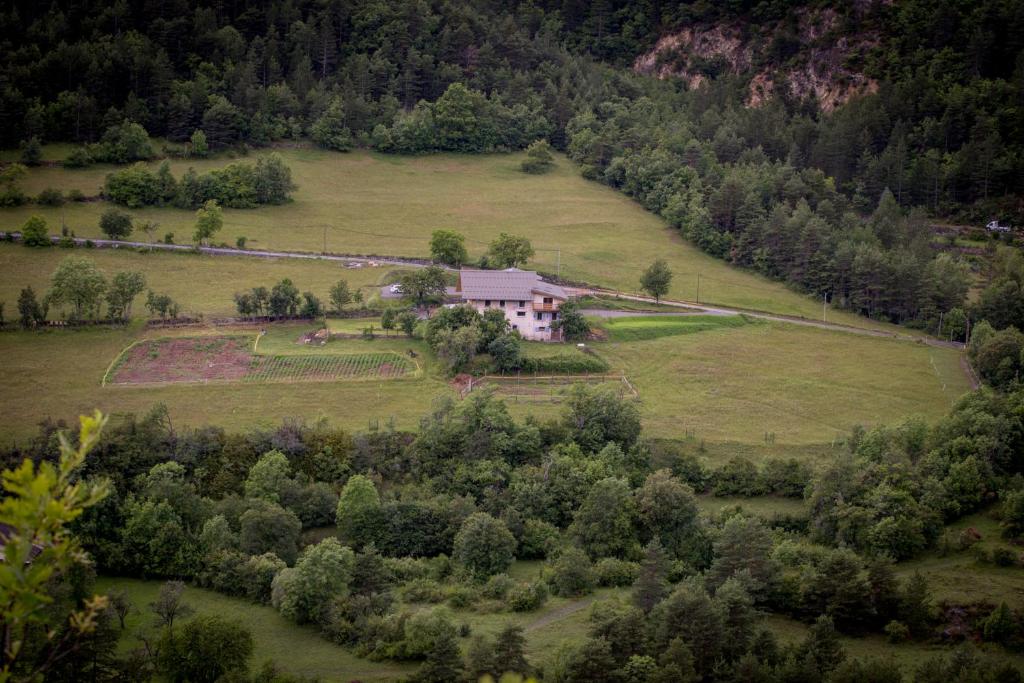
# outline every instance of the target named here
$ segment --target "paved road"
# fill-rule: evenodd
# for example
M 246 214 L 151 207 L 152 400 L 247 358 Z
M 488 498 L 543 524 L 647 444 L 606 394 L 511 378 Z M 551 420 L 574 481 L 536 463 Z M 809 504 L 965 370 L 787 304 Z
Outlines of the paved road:
M 657 303 L 654 298 L 599 288 L 579 287 L 565 287 L 573 295 L 605 295 L 638 302 L 655 303 L 690 310 L 684 314 L 743 315 L 764 320 L 787 323 L 868 336 L 890 338 L 927 344 L 934 347 L 962 349 L 965 345 L 933 338 L 857 327 L 803 318 L 721 306 L 714 306 L 687 301 L 662 299 Z M 198 247 L 183 245 L 91 238 L 74 238 L 76 244 L 83 245 L 88 241 L 101 248 L 142 248 L 166 251 L 193 252 L 197 250 L 201 253 L 224 256 L 242 256 L 259 258 L 321 260 L 345 263 L 374 263 L 410 267 L 424 267 L 431 264 L 425 261 L 387 257 L 378 257 L 287 251 L 256 250 L 225 247 Z M 636 313 L 606 311 L 606 317 L 619 317 Z M 9 235 L 19 241 L 21 236 L 19 232 L 5 233 L 0 231 L 0 239 Z M 60 236 L 52 236 L 51 240 L 55 243 L 60 241 Z

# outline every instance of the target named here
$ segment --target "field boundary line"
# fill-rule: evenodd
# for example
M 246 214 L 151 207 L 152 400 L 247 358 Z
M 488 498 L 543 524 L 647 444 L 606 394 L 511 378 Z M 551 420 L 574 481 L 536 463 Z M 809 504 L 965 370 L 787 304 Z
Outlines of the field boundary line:
M 145 339 L 139 339 L 132 342 L 120 351 L 114 358 L 108 366 L 101 380 L 101 387 L 107 387 L 110 373 L 117 365 L 124 355 L 134 347 L 144 341 L 148 341 Z

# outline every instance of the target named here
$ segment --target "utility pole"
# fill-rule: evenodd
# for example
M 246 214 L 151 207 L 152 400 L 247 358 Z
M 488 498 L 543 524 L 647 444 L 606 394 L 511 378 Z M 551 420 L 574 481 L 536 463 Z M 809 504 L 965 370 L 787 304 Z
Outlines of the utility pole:
M 826 293 L 824 294 L 823 295 L 823 322 L 826 322 L 826 315 L 827 297 L 827 293 Z
M 326 243 L 327 231 L 327 227 L 326 223 L 323 227 L 323 249 L 322 254 L 326 255 Z
M 696 303 L 700 303 L 700 283 L 701 275 L 698 271 L 697 276 L 697 282 L 696 299 Z

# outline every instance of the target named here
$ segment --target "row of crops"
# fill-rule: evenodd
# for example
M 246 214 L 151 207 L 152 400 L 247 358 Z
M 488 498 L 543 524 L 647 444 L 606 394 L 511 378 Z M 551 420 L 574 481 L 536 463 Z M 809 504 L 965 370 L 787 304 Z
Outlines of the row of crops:
M 395 353 L 367 353 L 346 355 L 322 356 L 317 355 L 297 356 L 278 355 L 268 356 L 254 356 L 243 381 L 250 382 L 323 381 L 366 378 L 385 379 L 401 377 L 412 373 L 416 366 L 409 360 Z

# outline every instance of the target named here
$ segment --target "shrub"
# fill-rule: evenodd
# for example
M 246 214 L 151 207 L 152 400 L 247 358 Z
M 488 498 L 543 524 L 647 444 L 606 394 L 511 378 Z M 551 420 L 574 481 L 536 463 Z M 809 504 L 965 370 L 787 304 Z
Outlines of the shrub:
M 909 638 L 910 632 L 908 627 L 900 621 L 894 620 L 888 623 L 884 629 L 889 642 L 896 644 L 904 642 Z
M 1017 556 L 1015 552 L 1007 548 L 1000 547 L 993 550 L 991 554 L 991 559 L 994 564 L 1003 567 L 1007 567 L 1014 566 L 1017 562 Z
M 535 581 L 533 582 L 520 584 L 512 588 L 509 593 L 507 600 L 509 608 L 516 612 L 524 612 L 533 611 L 540 608 L 546 601 L 548 597 L 548 590 L 543 581 Z
M 481 590 L 481 594 L 486 598 L 500 600 L 504 599 L 515 584 L 513 580 L 506 574 L 501 573 L 490 577 Z
M 23 243 L 27 246 L 34 247 L 43 247 L 50 246 L 51 243 L 47 229 L 46 221 L 41 216 L 32 216 L 21 226 L 21 231 Z
M 550 567 L 549 581 L 555 594 L 564 597 L 577 597 L 588 594 L 593 590 L 595 581 L 593 568 L 590 560 L 583 551 L 575 547 L 569 547 L 563 551 Z
M 476 590 L 467 586 L 456 586 L 449 590 L 447 601 L 448 605 L 454 609 L 464 609 L 469 607 L 476 603 L 480 597 L 480 593 Z
M 445 590 L 438 582 L 428 578 L 417 578 L 402 586 L 398 593 L 404 601 L 418 603 L 439 603 L 444 601 L 447 596 Z
M 614 558 L 603 558 L 594 565 L 594 574 L 597 585 L 603 587 L 620 587 L 633 585 L 639 575 L 640 569 L 639 564 Z
M 598 356 L 579 353 L 573 353 L 539 358 L 529 357 L 521 359 L 521 372 L 528 373 L 573 374 L 604 373 L 608 371 L 610 367 L 607 362 Z
M 74 188 L 67 191 L 66 196 L 67 201 L 72 202 L 83 202 L 87 199 L 83 192 L 75 188 Z
M 41 205 L 48 206 L 60 206 L 65 203 L 65 199 L 60 190 L 52 188 L 46 188 L 40 192 L 36 199 L 36 202 Z
M 131 235 L 133 228 L 132 219 L 130 215 L 123 211 L 115 207 L 111 207 L 102 214 L 99 224 L 102 232 L 107 238 L 117 240 L 126 238 Z
M 86 147 L 76 147 L 62 162 L 63 167 L 71 169 L 86 167 L 94 163 L 94 159 Z
M 557 547 L 560 536 L 559 530 L 551 524 L 542 520 L 533 518 L 525 520 L 518 554 L 521 559 L 545 559 Z

